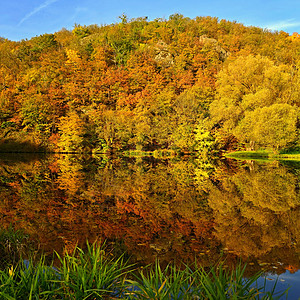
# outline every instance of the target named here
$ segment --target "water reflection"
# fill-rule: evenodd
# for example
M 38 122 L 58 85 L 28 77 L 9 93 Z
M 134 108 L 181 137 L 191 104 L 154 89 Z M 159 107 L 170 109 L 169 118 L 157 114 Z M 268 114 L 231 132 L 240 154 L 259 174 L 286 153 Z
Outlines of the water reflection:
M 264 269 L 275 274 L 283 273 L 287 270 L 294 272 L 299 269 L 300 208 L 299 187 L 300 164 L 283 165 L 277 162 L 260 164 L 251 162 L 240 163 L 228 160 L 211 162 L 188 158 L 184 160 L 129 159 L 83 156 L 59 155 L 21 159 L 2 157 L 0 161 L 1 196 L 0 211 L 2 226 L 7 227 L 12 223 L 16 228 L 23 228 L 40 246 L 47 253 L 52 253 L 53 249 L 61 253 L 64 248 L 71 250 L 77 245 L 84 247 L 86 240 L 105 239 L 115 246 L 116 251 L 125 251 L 136 261 L 143 263 L 150 263 L 159 255 L 161 261 L 194 261 L 195 257 L 202 265 L 207 266 L 219 260 L 222 254 L 230 266 L 240 259 L 249 263 L 248 274 Z

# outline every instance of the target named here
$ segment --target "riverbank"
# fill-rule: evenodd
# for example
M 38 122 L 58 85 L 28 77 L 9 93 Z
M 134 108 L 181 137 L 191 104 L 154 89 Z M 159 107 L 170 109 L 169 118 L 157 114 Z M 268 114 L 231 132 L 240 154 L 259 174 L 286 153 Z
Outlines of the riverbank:
M 228 158 L 241 159 L 247 160 L 251 159 L 261 159 L 266 160 L 264 159 L 273 160 L 299 160 L 300 162 L 300 152 L 289 152 L 275 153 L 272 151 L 265 150 L 262 150 L 258 151 L 238 151 L 227 153 L 223 155 Z

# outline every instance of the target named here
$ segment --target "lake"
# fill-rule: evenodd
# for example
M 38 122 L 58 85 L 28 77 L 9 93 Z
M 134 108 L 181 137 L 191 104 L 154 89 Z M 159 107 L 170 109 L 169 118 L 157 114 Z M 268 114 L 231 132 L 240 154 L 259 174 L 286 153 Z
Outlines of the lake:
M 300 163 L 288 161 L 282 162 L 275 161 L 269 162 L 239 161 L 226 159 L 208 160 L 187 157 L 168 159 L 156 159 L 152 157 L 135 158 L 96 156 L 67 155 L 59 154 L 53 155 L 1 154 L 0 159 L 0 215 L 2 227 L 7 227 L 11 224 L 16 228 L 22 228 L 46 254 L 52 255 L 54 249 L 61 254 L 66 249 L 72 251 L 77 244 L 84 249 L 87 240 L 92 242 L 98 239 L 113 247 L 115 253 L 125 253 L 133 261 L 143 265 L 153 262 L 158 257 L 162 264 L 198 261 L 202 266 L 209 266 L 223 259 L 228 266 L 234 266 L 240 261 L 248 263 L 246 274 L 250 275 L 263 269 L 266 273 L 268 280 L 273 283 L 279 274 L 278 287 L 292 286 L 288 299 L 296 299 L 300 292 L 300 191 Z

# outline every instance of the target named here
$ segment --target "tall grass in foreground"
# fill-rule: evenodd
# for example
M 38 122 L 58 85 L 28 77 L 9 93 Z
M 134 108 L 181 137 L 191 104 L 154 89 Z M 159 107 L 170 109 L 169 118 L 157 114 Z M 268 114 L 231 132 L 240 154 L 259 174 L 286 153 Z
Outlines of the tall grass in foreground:
M 208 299 L 212 300 L 235 299 L 277 299 L 282 298 L 285 294 L 287 297 L 287 291 L 275 292 L 276 283 L 271 291 L 265 291 L 265 285 L 258 287 L 257 280 L 263 274 L 259 273 L 250 278 L 244 278 L 244 274 L 246 266 L 242 267 L 238 265 L 235 270 L 231 271 L 223 268 L 222 264 L 211 268 L 208 272 L 202 267 L 196 267 L 194 271 L 187 265 L 184 270 L 179 270 L 174 267 L 168 266 L 163 271 L 157 261 L 155 265 L 146 276 L 143 272 L 139 272 L 136 276 L 136 281 L 130 282 L 134 288 L 132 294 L 128 296 L 131 299 L 158 299 L 162 300 L 167 299 Z
M 94 244 L 92 246 L 88 244 L 86 252 L 79 248 L 74 251 L 72 255 L 66 254 L 62 259 L 58 254 L 61 264 L 57 271 L 58 278 L 61 278 L 56 282 L 60 284 L 62 290 L 61 296 L 70 296 L 70 299 L 101 299 L 105 296 L 112 296 L 117 297 L 123 294 L 127 286 L 126 283 L 126 275 L 130 270 L 131 266 L 124 261 L 122 256 L 115 260 L 107 257 L 104 250 Z
M 43 258 L 35 265 L 31 262 L 27 263 L 21 260 L 17 266 L 12 266 L 3 271 L 0 271 L 0 299 L 6 299 L 10 300 L 17 299 L 53 299 L 52 296 L 56 296 L 60 295 L 61 288 L 59 283 L 57 281 L 58 277 L 58 273 L 56 273 L 55 269 L 50 266 L 46 266 Z
M 281 294 L 275 294 L 274 290 L 266 292 L 263 287 L 256 287 L 259 274 L 247 279 L 244 276 L 245 267 L 238 266 L 234 271 L 225 270 L 221 265 L 213 267 L 208 271 L 196 264 L 192 267 L 185 266 L 182 270 L 170 265 L 162 269 L 158 261 L 151 267 L 140 270 L 124 261 L 122 256 L 114 260 L 100 247 L 94 244 L 87 246 L 87 251 L 78 248 L 71 254 L 67 254 L 62 257 L 58 255 L 60 266 L 46 265 L 44 257 L 37 263 L 20 261 L 17 265 L 8 267 L 0 272 L 0 299 L 117 299 L 212 299 L 277 299 Z

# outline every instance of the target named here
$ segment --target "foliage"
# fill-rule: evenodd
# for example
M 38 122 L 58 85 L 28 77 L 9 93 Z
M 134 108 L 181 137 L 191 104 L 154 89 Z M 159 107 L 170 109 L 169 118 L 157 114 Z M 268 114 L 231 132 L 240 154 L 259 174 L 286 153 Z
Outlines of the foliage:
M 280 149 L 289 148 L 288 146 L 293 147 L 297 141 L 298 137 L 298 130 L 297 126 L 298 120 L 298 107 L 292 106 L 288 104 L 273 104 L 273 105 L 261 108 L 257 108 L 255 111 L 251 111 L 245 114 L 245 118 L 239 124 L 236 135 L 243 141 L 255 141 L 259 146 L 268 148 Z
M 209 130 L 205 120 L 201 120 L 197 126 L 196 129 L 195 137 L 196 145 L 195 149 L 198 151 L 201 156 L 206 156 L 214 150 L 215 146 L 215 139 L 212 134 Z
M 277 150 L 292 147 L 298 140 L 298 88 L 294 78 L 300 76 L 292 71 L 293 67 L 281 64 L 277 65 L 272 61 L 265 57 L 251 55 L 246 57 L 241 56 L 228 64 L 218 75 L 218 98 L 210 105 L 211 121 L 214 126 L 218 126 L 224 131 L 235 135 L 240 141 L 250 145 L 253 149 L 255 143 L 259 146 L 272 148 Z
M 287 137 L 275 137 L 273 133 L 266 142 L 263 137 L 266 133 L 256 129 L 253 135 L 251 124 L 259 119 L 264 124 L 262 115 L 269 113 L 263 108 L 279 104 L 290 105 L 290 114 L 300 106 L 299 43 L 298 34 L 289 35 L 283 32 L 271 32 L 237 23 L 210 17 L 187 18 L 179 14 L 175 14 L 166 19 L 158 19 L 151 21 L 146 18 L 129 19 L 126 15 L 120 16 L 120 22 L 108 25 L 75 25 L 72 31 L 63 29 L 53 34 L 46 34 L 16 43 L 5 39 L 0 39 L 0 127 L 4 135 L 10 135 L 12 139 L 29 135 L 36 147 L 44 147 L 51 151 L 79 152 L 84 151 L 145 150 L 172 149 L 188 153 L 203 147 L 203 152 L 251 145 L 255 144 L 276 149 L 291 147 L 298 143 L 297 123 L 294 118 Z M 276 124 L 277 132 L 281 132 L 286 124 L 287 116 L 279 117 L 279 107 L 273 106 L 274 118 L 268 123 Z M 215 143 L 211 143 L 205 148 L 208 141 L 205 135 L 214 137 Z M 209 120 L 204 128 L 199 126 L 204 119 Z M 9 129 L 6 122 L 15 123 Z
M 69 152 L 77 152 L 82 150 L 83 146 L 84 123 L 83 121 L 78 114 L 74 111 L 70 111 L 66 117 L 61 117 L 59 127 L 60 135 L 60 139 L 58 145 L 62 151 Z

